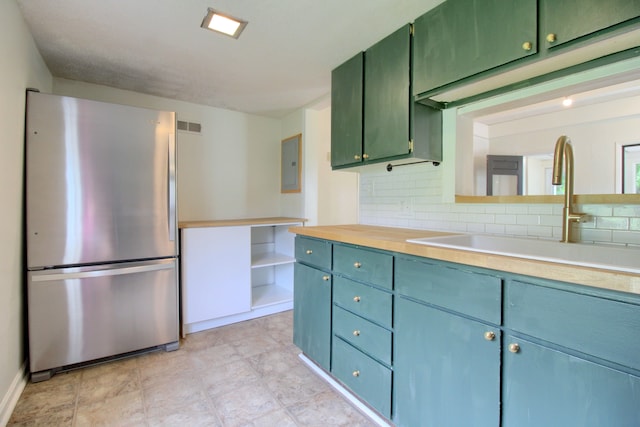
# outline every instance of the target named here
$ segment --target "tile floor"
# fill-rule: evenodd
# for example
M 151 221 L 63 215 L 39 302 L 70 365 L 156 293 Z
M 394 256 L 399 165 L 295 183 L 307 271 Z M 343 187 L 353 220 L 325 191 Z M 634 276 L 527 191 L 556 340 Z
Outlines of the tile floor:
M 284 427 L 291 426 L 369 426 L 375 425 L 309 369 L 296 355 L 300 352 L 292 343 L 292 311 L 188 335 L 181 343 L 181 349 L 173 352 L 157 352 L 55 375 L 50 380 L 36 384 L 28 383 L 10 419 L 8 426 L 246 426 Z

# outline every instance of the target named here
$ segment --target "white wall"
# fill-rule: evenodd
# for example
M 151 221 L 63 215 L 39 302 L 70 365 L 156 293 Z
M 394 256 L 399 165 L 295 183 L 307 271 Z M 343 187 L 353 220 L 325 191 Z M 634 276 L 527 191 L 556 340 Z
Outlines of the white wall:
M 308 218 L 309 216 L 305 208 L 305 199 L 308 194 L 314 195 L 313 184 L 313 174 L 308 164 L 307 143 L 307 134 L 305 128 L 305 108 L 300 108 L 282 119 L 279 140 L 283 140 L 298 134 L 302 134 L 302 172 L 301 193 L 285 193 L 280 196 L 281 206 L 281 212 L 282 216 Z
M 307 120 L 308 135 L 314 135 L 315 143 L 315 156 L 317 168 L 317 196 L 308 199 L 315 199 L 317 206 L 317 225 L 353 224 L 358 222 L 358 194 L 359 174 L 345 171 L 332 171 L 330 158 L 331 142 L 331 110 L 329 106 L 321 110 L 309 112 Z
M 295 212 L 281 211 L 280 178 L 280 154 L 281 120 L 163 98 L 97 85 L 62 79 L 54 79 L 54 93 L 142 107 L 175 111 L 178 119 L 200 123 L 203 131 L 200 135 L 178 132 L 177 136 L 178 158 L 178 209 L 179 221 L 278 216 L 282 214 L 292 216 Z
M 0 141 L 0 197 L 3 207 L 0 211 L 0 292 L 0 390 L 0 426 L 6 422 L 23 387 L 23 364 L 26 358 L 25 347 L 24 299 L 23 218 L 23 177 L 25 88 L 36 87 L 44 91 L 51 91 L 52 78 L 37 50 L 15 0 L 2 0 L 0 4 L 0 26 L 2 33 L 0 40 L 0 126 L 2 133 Z

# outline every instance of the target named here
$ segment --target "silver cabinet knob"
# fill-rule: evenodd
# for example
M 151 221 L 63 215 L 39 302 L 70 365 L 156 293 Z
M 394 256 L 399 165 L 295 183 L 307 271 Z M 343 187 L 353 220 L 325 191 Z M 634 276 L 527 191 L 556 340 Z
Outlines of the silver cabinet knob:
M 495 332 L 492 331 L 488 331 L 484 333 L 484 338 L 488 341 L 492 341 L 494 340 L 496 336 Z
M 361 301 L 361 297 L 359 296 L 354 296 L 353 301 L 357 303 Z
M 360 336 L 360 331 L 358 330 L 354 330 L 353 333 L 353 335 L 357 337 L 358 336 Z
M 355 262 L 354 265 L 355 268 L 360 268 L 362 264 L 359 262 Z
M 307 251 L 306 249 L 306 254 L 309 255 L 313 253 L 313 251 L 309 249 Z
M 520 347 L 518 343 L 511 343 L 508 347 L 509 351 L 513 353 L 517 353 L 520 351 Z

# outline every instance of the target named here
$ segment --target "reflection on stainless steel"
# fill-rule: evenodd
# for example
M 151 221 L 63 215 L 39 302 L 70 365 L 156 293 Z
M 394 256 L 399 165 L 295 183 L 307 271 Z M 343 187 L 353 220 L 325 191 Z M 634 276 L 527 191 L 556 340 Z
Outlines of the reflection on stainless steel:
M 562 185 L 563 163 L 564 161 L 565 183 L 565 192 L 563 212 L 562 237 L 561 242 L 573 242 L 571 227 L 572 222 L 583 222 L 588 220 L 588 215 L 573 211 L 574 162 L 573 151 L 570 139 L 566 136 L 562 136 L 557 139 L 554 151 L 554 156 L 552 182 L 553 185 Z
M 39 327 L 30 329 L 31 372 L 35 372 L 96 359 L 176 341 L 176 324 L 177 314 L 175 278 L 176 259 L 146 263 L 128 263 L 103 266 L 34 271 L 28 273 L 29 323 Z
M 160 345 L 173 345 L 178 339 L 178 319 L 175 154 L 175 114 L 74 98 L 29 92 L 27 103 L 27 171 L 27 237 L 29 343 L 32 380 L 46 379 L 58 368 Z

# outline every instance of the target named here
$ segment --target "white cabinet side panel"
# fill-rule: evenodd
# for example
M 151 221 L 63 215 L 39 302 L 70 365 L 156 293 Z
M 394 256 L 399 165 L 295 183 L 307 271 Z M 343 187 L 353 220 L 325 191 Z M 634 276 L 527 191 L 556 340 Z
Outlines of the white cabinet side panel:
M 183 322 L 187 324 L 250 311 L 251 307 L 251 230 L 249 226 L 233 227 L 188 228 L 182 230 L 182 282 L 183 304 Z

